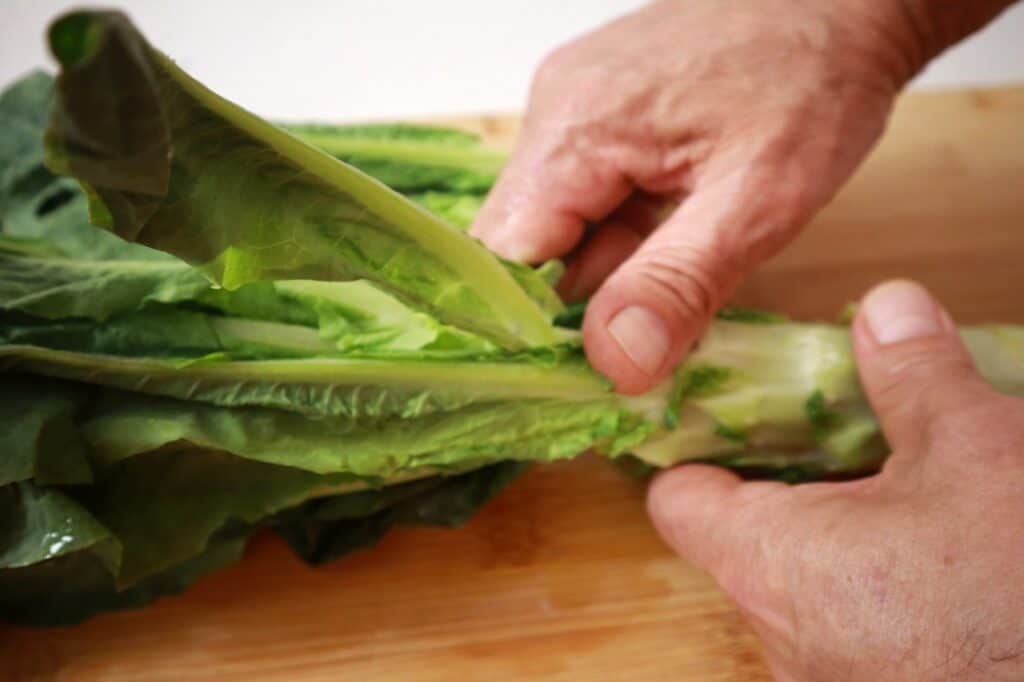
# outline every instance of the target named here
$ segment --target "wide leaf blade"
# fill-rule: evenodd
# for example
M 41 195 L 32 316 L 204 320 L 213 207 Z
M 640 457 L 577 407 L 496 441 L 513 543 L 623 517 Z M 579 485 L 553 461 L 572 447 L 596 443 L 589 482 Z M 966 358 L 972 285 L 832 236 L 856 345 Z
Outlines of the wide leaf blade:
M 370 280 L 400 298 L 432 312 L 443 321 L 490 337 L 509 349 L 548 344 L 558 339 L 547 315 L 492 253 L 478 242 L 367 175 L 210 92 L 149 45 L 122 14 L 110 12 L 75 12 L 60 18 L 50 29 L 50 46 L 62 66 L 49 136 L 49 161 L 54 169 L 76 176 L 90 194 L 92 219 L 123 237 L 171 253 L 201 268 L 212 279 L 228 289 L 266 279 Z

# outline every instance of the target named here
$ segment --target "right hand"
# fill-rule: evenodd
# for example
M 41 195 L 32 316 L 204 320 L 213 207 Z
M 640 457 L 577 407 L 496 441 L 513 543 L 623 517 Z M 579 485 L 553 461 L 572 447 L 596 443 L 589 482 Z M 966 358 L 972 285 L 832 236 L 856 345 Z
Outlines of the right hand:
M 896 283 L 881 286 L 867 296 L 853 325 L 854 344 L 863 383 L 893 451 L 880 474 L 856 481 L 789 486 L 776 482 L 743 482 L 727 470 L 690 464 L 660 474 L 651 487 L 648 504 L 655 524 L 671 547 L 711 573 L 748 616 L 763 644 L 766 659 L 779 680 L 861 682 L 892 680 L 978 682 L 1024 679 L 1024 401 L 994 392 L 979 376 L 948 315 L 919 285 Z

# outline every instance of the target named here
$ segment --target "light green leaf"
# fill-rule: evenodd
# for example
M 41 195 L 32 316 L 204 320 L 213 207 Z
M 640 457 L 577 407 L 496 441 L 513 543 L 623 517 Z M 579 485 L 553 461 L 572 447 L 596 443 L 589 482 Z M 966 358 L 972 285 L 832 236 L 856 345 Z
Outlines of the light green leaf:
M 549 344 L 558 338 L 547 317 L 496 258 L 479 243 L 368 176 L 212 93 L 152 48 L 121 13 L 77 12 L 63 16 L 50 27 L 50 46 L 63 67 L 57 81 L 57 102 L 49 131 L 50 165 L 79 179 L 94 198 L 91 216 L 123 237 L 171 253 L 197 266 L 228 290 L 252 281 L 271 279 L 369 280 L 408 302 L 425 308 L 449 324 L 484 335 L 511 349 Z M 129 96 L 134 104 L 129 108 L 117 104 Z
M 466 198 L 487 193 L 507 159 L 504 152 L 484 146 L 476 135 L 444 127 L 398 123 L 339 126 L 316 124 L 282 124 L 283 128 L 309 143 L 379 179 L 383 183 L 402 193 L 441 192 Z
M 579 360 L 551 365 L 534 361 L 528 357 L 489 361 L 427 360 L 420 358 L 318 358 L 287 360 L 232 361 L 213 358 L 203 362 L 187 363 L 151 358 L 133 358 L 54 350 L 38 347 L 9 345 L 0 347 L 0 370 L 18 370 L 130 390 L 233 407 L 250 406 L 272 407 L 315 416 L 385 417 L 390 416 L 405 418 L 461 408 L 469 404 L 529 399 L 602 400 L 610 396 L 608 385 Z
M 0 307 L 50 319 L 82 317 L 102 321 L 118 314 L 135 310 L 149 303 L 164 303 L 193 300 L 210 290 L 210 282 L 187 264 L 173 260 L 88 260 L 65 258 L 41 258 L 10 255 L 0 252 Z
M 457 227 L 464 230 L 469 229 L 482 207 L 484 200 L 483 196 L 450 193 L 433 191 L 410 195 L 411 199 L 431 212 Z
M 397 421 L 373 417 L 315 417 L 275 409 L 219 407 L 188 401 L 141 397 L 135 394 L 108 391 L 94 405 L 81 431 L 100 463 L 106 465 L 174 443 L 188 443 L 202 448 L 220 450 L 250 459 L 322 473 L 347 473 L 358 477 L 386 480 L 420 475 L 424 472 L 459 471 L 504 460 L 547 461 L 570 457 L 591 448 L 611 450 L 614 442 L 644 428 L 641 421 L 621 408 L 612 397 L 592 401 L 537 399 L 479 403 L 448 411 L 429 413 Z

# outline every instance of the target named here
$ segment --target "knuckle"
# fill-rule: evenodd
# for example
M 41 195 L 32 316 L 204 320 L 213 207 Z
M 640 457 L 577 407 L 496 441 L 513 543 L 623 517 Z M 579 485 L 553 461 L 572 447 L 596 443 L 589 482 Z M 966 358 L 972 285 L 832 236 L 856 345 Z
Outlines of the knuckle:
M 788 142 L 776 141 L 761 143 L 779 147 L 758 152 L 744 152 L 737 171 L 732 158 L 716 169 L 715 187 L 705 200 L 717 202 L 706 209 L 714 219 L 714 228 L 711 236 L 717 253 L 728 254 L 739 266 L 746 268 L 762 261 L 790 242 L 805 225 L 820 201 L 821 174 L 793 159 Z M 721 201 L 719 197 L 728 197 L 729 201 Z M 742 197 L 736 202 L 732 197 Z
M 875 400 L 886 406 L 918 404 L 922 396 L 928 389 L 927 383 L 913 380 L 916 373 L 913 364 L 901 363 L 893 366 L 875 380 L 872 393 Z
M 951 354 L 949 346 L 941 340 L 918 343 L 909 348 L 892 350 L 895 356 L 888 358 L 885 371 L 875 375 L 872 382 L 872 398 L 882 412 L 904 424 L 905 433 L 917 435 L 919 447 L 938 454 L 946 453 L 961 459 L 967 453 L 980 457 L 995 456 L 1012 451 L 1019 460 L 1024 439 L 1024 401 L 997 394 L 979 378 L 969 359 L 960 353 Z
M 760 194 L 763 198 L 753 200 L 750 216 L 734 239 L 734 248 L 744 263 L 755 263 L 778 251 L 793 239 L 806 222 L 817 204 L 817 180 L 811 178 L 809 173 L 802 169 L 779 174 L 773 179 L 764 178 L 757 188 L 752 188 L 748 195 L 756 197 Z
M 804 217 L 811 212 L 818 201 L 820 183 L 820 179 L 802 167 L 791 171 L 784 176 L 781 182 L 777 182 L 775 188 L 776 196 L 774 201 L 779 214 L 789 217 L 789 223 L 801 222 Z
M 764 198 L 763 207 L 768 214 L 790 226 L 804 221 L 819 204 L 827 171 L 827 161 L 809 153 L 806 144 L 800 140 L 800 131 L 782 129 L 771 136 L 757 162 L 759 171 L 755 181 L 757 186 L 749 189 L 759 191 Z
M 976 377 L 973 367 L 962 352 L 954 352 L 946 338 L 921 339 L 905 347 L 892 347 L 887 363 L 888 367 L 882 381 L 886 394 L 899 394 L 902 388 L 902 397 L 915 397 L 924 403 L 931 404 L 959 392 L 950 390 L 972 385 Z
M 557 80 L 568 68 L 569 64 L 572 59 L 573 47 L 571 43 L 567 43 L 559 46 L 547 53 L 541 61 L 535 73 L 534 82 L 535 86 L 540 86 L 553 80 Z
M 934 387 L 931 383 L 915 379 L 905 371 L 891 371 L 875 379 L 871 390 L 872 400 L 881 414 L 904 425 L 904 429 L 907 434 L 916 434 L 919 442 L 925 439 L 929 428 L 932 412 L 927 406 Z
M 673 247 L 653 249 L 638 254 L 634 268 L 635 276 L 642 282 L 641 287 L 657 300 L 668 306 L 679 320 L 708 320 L 714 312 L 721 296 L 721 285 L 711 256 L 703 250 L 691 245 L 678 245 Z

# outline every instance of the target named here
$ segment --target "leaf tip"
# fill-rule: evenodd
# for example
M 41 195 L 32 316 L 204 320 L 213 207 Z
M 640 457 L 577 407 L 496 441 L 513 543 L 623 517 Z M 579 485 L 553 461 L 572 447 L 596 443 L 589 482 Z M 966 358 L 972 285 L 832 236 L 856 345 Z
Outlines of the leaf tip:
M 103 36 L 103 30 L 98 13 L 90 11 L 74 11 L 63 15 L 54 21 L 48 29 L 48 42 L 52 53 L 62 67 L 68 69 L 77 67 L 86 62 L 97 52 Z

